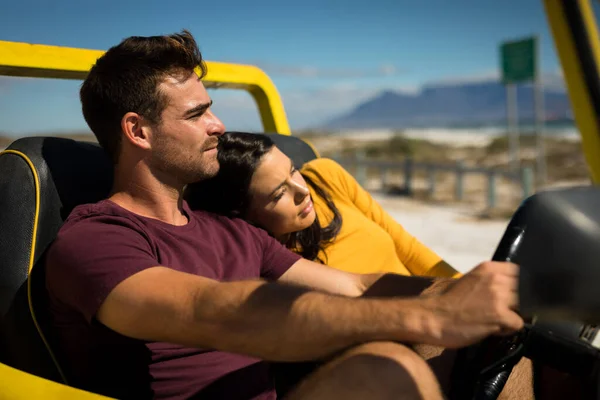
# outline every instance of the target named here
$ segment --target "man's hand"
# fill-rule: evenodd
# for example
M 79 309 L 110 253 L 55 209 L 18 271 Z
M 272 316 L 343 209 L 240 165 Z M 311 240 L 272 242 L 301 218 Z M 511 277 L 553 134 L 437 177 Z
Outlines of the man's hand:
M 524 321 L 515 311 L 518 306 L 518 268 L 515 264 L 502 262 L 484 262 L 460 279 L 452 281 L 445 280 L 437 282 L 428 289 L 422 295 L 426 301 L 426 307 L 433 313 L 433 321 L 431 325 L 431 338 L 426 342 L 450 348 L 456 348 L 468 346 L 481 340 L 490 335 L 502 335 L 514 333 L 523 327 Z

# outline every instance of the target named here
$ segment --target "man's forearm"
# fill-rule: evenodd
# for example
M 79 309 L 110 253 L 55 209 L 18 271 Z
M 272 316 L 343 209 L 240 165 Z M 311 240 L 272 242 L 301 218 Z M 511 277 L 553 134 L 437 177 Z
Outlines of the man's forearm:
M 258 281 L 250 282 L 219 283 L 197 295 L 194 318 L 199 334 L 197 345 L 210 345 L 221 350 L 247 354 L 274 361 L 300 361 L 322 358 L 356 344 L 376 340 L 393 340 L 403 342 L 423 341 L 431 329 L 431 314 L 424 301 L 416 298 L 403 300 L 391 299 L 355 299 L 324 294 L 293 286 Z

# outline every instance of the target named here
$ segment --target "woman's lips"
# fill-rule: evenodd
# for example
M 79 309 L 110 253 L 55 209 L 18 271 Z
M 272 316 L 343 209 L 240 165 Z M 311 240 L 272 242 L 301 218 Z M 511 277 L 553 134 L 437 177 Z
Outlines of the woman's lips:
M 310 199 L 308 203 L 300 213 L 301 218 L 302 217 L 306 217 L 313 209 L 313 203 Z

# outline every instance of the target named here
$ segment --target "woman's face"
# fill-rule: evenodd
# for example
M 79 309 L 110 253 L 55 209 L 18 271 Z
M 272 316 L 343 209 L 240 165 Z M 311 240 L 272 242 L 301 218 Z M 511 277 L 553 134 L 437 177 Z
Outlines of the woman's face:
M 290 159 L 277 148 L 273 147 L 261 160 L 251 179 L 249 192 L 250 200 L 247 217 L 251 221 L 267 230 L 276 237 L 302 230 L 310 226 L 314 221 L 316 216 L 307 185 L 300 172 L 295 169 Z

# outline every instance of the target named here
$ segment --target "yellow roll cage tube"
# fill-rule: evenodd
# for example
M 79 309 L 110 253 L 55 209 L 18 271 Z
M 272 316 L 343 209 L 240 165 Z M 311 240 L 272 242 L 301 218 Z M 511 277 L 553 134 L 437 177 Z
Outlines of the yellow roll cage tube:
M 0 41 L 0 75 L 23 77 L 48 78 L 83 80 L 92 66 L 104 51 L 15 42 Z M 249 92 L 257 104 L 265 132 L 276 133 L 290 135 L 290 129 L 281 98 L 275 86 L 268 76 L 259 68 L 255 66 L 207 61 L 208 73 L 203 81 L 207 88 L 241 89 Z
M 592 7 L 591 0 L 543 0 L 549 26 L 557 53 L 563 72 L 575 120 L 582 142 L 582 147 L 593 183 L 597 184 L 600 180 L 600 78 L 600 43 L 597 24 Z

